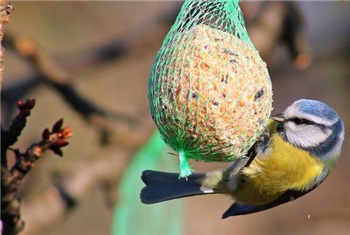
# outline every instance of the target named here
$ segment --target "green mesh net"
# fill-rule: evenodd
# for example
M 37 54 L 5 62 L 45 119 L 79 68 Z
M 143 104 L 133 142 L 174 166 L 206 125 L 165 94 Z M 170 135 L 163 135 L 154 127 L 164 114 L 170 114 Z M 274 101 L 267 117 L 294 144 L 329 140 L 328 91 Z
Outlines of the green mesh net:
M 231 161 L 239 158 L 246 153 L 263 131 L 271 111 L 272 105 L 272 87 L 266 66 L 251 42 L 247 33 L 238 1 L 216 0 L 199 1 L 189 0 L 184 2 L 180 12 L 174 24 L 166 36 L 153 64 L 149 81 L 149 101 L 152 117 L 165 143 L 179 154 L 180 177 L 185 177 L 191 174 L 192 170 L 188 163 L 188 159 L 193 159 L 199 161 Z
M 183 223 L 182 212 L 182 204 L 181 200 L 175 200 L 168 203 L 154 205 L 150 206 L 141 203 L 139 194 L 144 185 L 140 178 L 142 172 L 146 169 L 151 169 L 167 171 L 174 171 L 174 159 L 164 157 L 169 149 L 162 140 L 157 131 L 150 139 L 135 155 L 118 187 L 119 201 L 115 208 L 113 217 L 112 230 L 112 235 L 149 235 L 162 234 L 175 235 L 182 234 L 182 227 Z

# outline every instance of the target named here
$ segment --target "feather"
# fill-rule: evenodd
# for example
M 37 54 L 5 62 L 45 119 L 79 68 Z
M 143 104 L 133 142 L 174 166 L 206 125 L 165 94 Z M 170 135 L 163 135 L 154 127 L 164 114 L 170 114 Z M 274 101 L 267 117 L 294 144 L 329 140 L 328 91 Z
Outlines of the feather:
M 200 182 L 205 176 L 205 174 L 193 174 L 186 179 L 179 179 L 179 175 L 175 173 L 170 173 L 155 171 L 148 170 L 143 172 L 141 177 L 143 181 L 146 185 L 141 191 L 140 197 L 142 202 L 145 204 L 152 204 L 174 199 L 191 196 L 206 194 L 211 194 L 216 192 L 209 188 L 202 186 Z
M 234 203 L 223 213 L 222 218 L 223 219 L 233 216 L 244 215 L 258 212 L 266 210 L 277 206 L 294 200 L 304 195 L 313 190 L 313 189 L 317 187 L 317 185 L 310 189 L 311 190 L 303 191 L 289 190 L 281 196 L 275 200 L 271 202 L 264 205 L 248 205 L 244 204 Z

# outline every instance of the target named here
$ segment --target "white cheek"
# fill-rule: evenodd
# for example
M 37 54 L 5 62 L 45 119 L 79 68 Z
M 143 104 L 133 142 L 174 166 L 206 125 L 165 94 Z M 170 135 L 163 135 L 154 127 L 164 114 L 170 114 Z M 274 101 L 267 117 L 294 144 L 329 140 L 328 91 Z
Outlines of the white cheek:
M 325 132 L 318 128 L 313 126 L 307 125 L 297 125 L 293 123 L 287 123 L 285 132 L 287 137 L 289 141 L 290 142 L 295 145 L 305 147 L 305 148 L 310 147 L 316 146 L 321 143 L 323 142 L 332 134 L 330 130 L 329 130 Z

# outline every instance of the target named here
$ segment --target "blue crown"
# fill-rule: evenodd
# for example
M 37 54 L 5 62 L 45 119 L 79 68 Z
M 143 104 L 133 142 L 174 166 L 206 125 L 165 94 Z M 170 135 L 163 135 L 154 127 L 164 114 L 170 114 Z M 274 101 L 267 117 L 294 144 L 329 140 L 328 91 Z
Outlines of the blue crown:
M 330 107 L 326 104 L 320 101 L 314 100 L 304 99 L 302 99 L 295 102 L 301 112 L 324 119 L 329 120 L 337 120 L 339 117 L 337 113 Z

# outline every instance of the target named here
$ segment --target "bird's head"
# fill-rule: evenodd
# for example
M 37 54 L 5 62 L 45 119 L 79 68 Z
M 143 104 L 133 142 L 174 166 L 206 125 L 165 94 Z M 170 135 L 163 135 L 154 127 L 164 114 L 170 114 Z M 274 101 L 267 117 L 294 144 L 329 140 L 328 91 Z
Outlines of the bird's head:
M 324 163 L 328 162 L 333 165 L 339 157 L 344 137 L 344 124 L 336 112 L 325 103 L 314 100 L 302 99 L 295 102 L 291 105 L 281 114 L 272 117 L 272 119 L 278 122 L 278 131 L 283 138 L 291 144 L 297 147 L 308 151 L 313 155 L 317 157 Z

